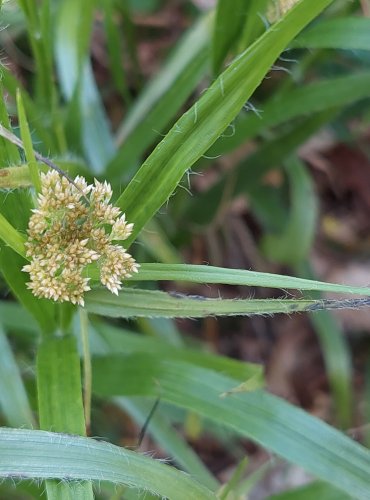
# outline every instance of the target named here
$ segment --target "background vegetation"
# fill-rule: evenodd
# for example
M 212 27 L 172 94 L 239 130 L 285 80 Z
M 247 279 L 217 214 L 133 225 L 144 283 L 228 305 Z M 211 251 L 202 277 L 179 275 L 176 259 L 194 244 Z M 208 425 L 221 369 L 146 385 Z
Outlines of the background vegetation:
M 370 282 L 366 264 L 369 253 L 369 86 L 370 8 L 367 0 L 230 1 L 92 0 L 4 1 L 1 7 L 0 201 L 0 460 L 0 498 L 107 498 L 234 499 L 369 498 L 370 456 L 369 449 L 368 312 L 370 288 L 360 288 Z M 72 178 L 77 174 L 111 182 L 116 204 L 136 226 L 128 245 L 142 269 L 116 297 L 97 286 L 86 294 L 85 309 L 35 298 L 26 287 L 24 240 L 40 171 L 48 168 L 43 159 L 50 159 Z M 96 281 L 97 269 L 90 268 L 90 277 Z

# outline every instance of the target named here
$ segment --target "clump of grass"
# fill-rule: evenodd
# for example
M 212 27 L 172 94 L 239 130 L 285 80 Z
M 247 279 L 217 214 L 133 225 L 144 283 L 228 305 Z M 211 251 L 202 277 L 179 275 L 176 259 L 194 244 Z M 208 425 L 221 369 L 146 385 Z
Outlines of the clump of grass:
M 326 301 L 312 294 L 327 291 L 370 295 L 370 289 L 325 283 L 315 280 L 309 265 L 309 254 L 314 241 L 318 215 L 316 195 L 307 168 L 295 150 L 329 121 L 344 119 L 338 112 L 369 96 L 368 74 L 358 62 L 354 74 L 326 78 L 318 65 L 332 62 L 327 48 L 368 49 L 369 20 L 351 16 L 359 6 L 337 8 L 331 0 L 282 2 L 218 0 L 215 12 L 194 14 L 194 24 L 177 44 L 172 55 L 143 87 L 134 20 L 129 4 L 64 1 L 58 4 L 20 1 L 4 3 L 2 13 L 12 45 L 5 46 L 23 78 L 18 80 L 9 67 L 2 67 L 0 111 L 0 268 L 4 293 L 0 305 L 0 401 L 5 428 L 0 430 L 0 478 L 22 477 L 45 481 L 48 498 L 93 498 L 94 484 L 126 485 L 130 498 L 140 498 L 139 490 L 172 499 L 242 497 L 263 472 L 245 478 L 245 459 L 240 463 L 230 481 L 223 486 L 174 428 L 180 423 L 197 436 L 207 427 L 214 438 L 224 443 L 223 430 L 254 441 L 324 481 L 310 485 L 312 495 L 319 488 L 323 495 L 346 494 L 362 499 L 368 496 L 369 452 L 341 432 L 265 391 L 262 366 L 191 348 L 171 318 L 264 314 L 368 305 L 368 300 L 351 299 Z M 291 267 L 298 276 L 293 277 L 226 268 L 181 264 L 181 244 L 195 226 L 200 234 L 225 225 L 225 209 L 239 195 L 248 195 L 252 212 L 261 222 L 264 256 Z M 86 437 L 104 432 L 92 394 L 128 413 L 188 475 L 175 468 L 135 452 Z M 313 317 L 322 347 L 340 425 L 351 424 L 351 371 L 348 347 L 329 315 Z M 168 280 L 310 291 L 311 297 L 292 299 L 207 299 L 201 295 L 167 294 L 148 283 Z M 177 190 L 189 170 L 206 171 L 217 158 L 229 154 L 230 168 L 218 174 L 216 183 L 185 199 Z M 90 60 L 90 37 L 97 23 L 104 34 L 109 55 L 103 65 L 95 61 L 102 82 L 99 88 Z M 263 82 L 276 60 L 293 46 L 295 66 L 271 83 L 267 98 Z M 284 187 L 274 192 L 260 182 L 263 174 L 278 164 L 283 168 Z M 104 99 L 124 107 L 125 117 L 114 135 Z M 25 385 L 16 355 L 33 367 L 35 347 L 37 352 L 35 373 Z M 250 138 L 256 145 L 255 153 L 236 162 Z M 96 495 L 113 499 L 114 491 L 105 485 Z M 22 61 L 32 62 L 32 75 L 22 69 Z M 27 48 L 29 60 L 10 48 Z M 0 496 L 8 495 L 7 484 L 0 484 Z M 207 91 L 198 94 L 198 88 L 207 79 Z M 20 123 L 20 138 L 10 123 Z M 31 495 L 42 495 L 42 489 L 34 486 Z M 258 116 L 250 111 L 258 107 L 264 111 Z M 40 430 L 35 430 L 34 415 L 38 417 Z M 127 250 L 137 237 L 141 244 Z M 27 490 L 28 484 L 20 482 L 19 489 Z M 315 19 L 315 26 L 300 34 Z M 286 205 L 283 194 L 291 193 Z M 231 124 L 232 134 L 223 133 Z M 81 353 L 77 340 L 81 334 Z

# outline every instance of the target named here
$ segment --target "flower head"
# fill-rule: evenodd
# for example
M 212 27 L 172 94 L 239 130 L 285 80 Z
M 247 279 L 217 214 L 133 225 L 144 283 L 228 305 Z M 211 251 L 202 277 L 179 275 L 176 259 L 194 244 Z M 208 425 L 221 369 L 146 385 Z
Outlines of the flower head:
M 29 222 L 26 250 L 31 263 L 23 267 L 23 271 L 28 272 L 31 280 L 28 285 L 34 295 L 60 302 L 67 301 L 84 306 L 84 293 L 90 289 L 89 278 L 85 276 L 84 271 L 87 265 L 96 262 L 100 270 L 101 283 L 117 295 L 123 280 L 138 271 L 139 266 L 123 247 L 113 244 L 113 240 L 126 240 L 132 232 L 133 224 L 127 224 L 124 214 L 110 203 L 112 192 L 110 184 L 95 180 L 94 185 L 88 185 L 83 177 L 76 177 L 73 184 L 54 170 L 41 175 L 42 188 L 38 198 L 38 208 L 34 210 Z

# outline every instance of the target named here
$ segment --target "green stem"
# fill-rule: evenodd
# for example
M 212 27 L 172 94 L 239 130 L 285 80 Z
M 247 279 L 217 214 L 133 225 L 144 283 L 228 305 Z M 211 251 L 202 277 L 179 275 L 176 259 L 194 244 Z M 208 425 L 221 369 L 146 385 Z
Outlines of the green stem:
M 91 406 L 92 384 L 92 371 L 91 356 L 89 344 L 88 329 L 88 314 L 86 310 L 82 308 L 79 309 L 80 319 L 80 328 L 82 345 L 83 353 L 83 375 L 84 387 L 83 391 L 84 409 L 85 419 L 86 423 L 86 427 L 89 431 L 91 420 Z
M 0 172 L 0 189 L 14 189 L 28 187 L 32 185 L 29 167 L 26 163 L 18 166 L 12 167 L 2 168 Z
M 35 154 L 33 148 L 32 139 L 29 128 L 24 107 L 22 97 L 18 88 L 17 90 L 16 97 L 18 112 L 18 116 L 22 140 L 23 141 L 24 149 L 29 168 L 31 179 L 37 193 L 41 192 L 41 183 L 40 174 L 36 160 Z
M 44 430 L 82 435 L 86 435 L 83 405 L 82 400 L 80 362 L 75 337 L 71 335 L 53 336 L 44 337 L 38 351 L 37 362 L 37 381 L 40 428 Z M 76 498 L 93 499 L 92 487 L 90 482 L 79 484 L 69 483 L 63 484 L 49 479 L 46 483 L 48 498 L 53 499 Z

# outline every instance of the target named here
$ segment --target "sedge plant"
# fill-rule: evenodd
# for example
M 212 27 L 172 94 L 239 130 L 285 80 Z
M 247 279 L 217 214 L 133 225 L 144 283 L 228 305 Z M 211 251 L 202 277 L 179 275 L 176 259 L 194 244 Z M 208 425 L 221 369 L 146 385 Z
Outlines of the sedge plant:
M 312 185 L 304 164 L 295 153 L 297 147 L 335 117 L 339 110 L 369 96 L 369 72 L 360 68 L 358 73 L 306 83 L 302 76 L 314 63 L 313 52 L 303 54 L 292 78 L 282 81 L 272 98 L 262 99 L 263 117 L 258 117 L 250 100 L 280 55 L 289 48 L 299 51 L 308 48 L 328 58 L 327 49 L 368 49 L 369 20 L 352 17 L 353 2 L 298 0 L 294 2 L 237 1 L 231 10 L 228 0 L 219 0 L 214 11 L 198 16 L 157 75 L 141 89 L 142 78 L 129 3 L 64 0 L 58 4 L 23 0 L 3 3 L 1 15 L 9 37 L 30 44 L 34 74 L 31 84 L 23 86 L 6 65 L 2 68 L 0 116 L 0 196 L 0 269 L 5 297 L 0 302 L 0 402 L 4 427 L 0 428 L 0 494 L 12 498 L 11 481 L 26 498 L 159 498 L 180 499 L 243 498 L 258 476 L 244 478 L 245 459 L 227 484 L 222 485 L 173 426 L 178 419 L 183 423 L 189 416 L 209 423 L 218 438 L 224 428 L 233 436 L 250 439 L 278 456 L 301 467 L 318 479 L 308 488 L 326 498 L 369 498 L 370 452 L 345 434 L 264 389 L 263 367 L 187 346 L 172 319 L 311 312 L 320 339 L 342 426 L 349 424 L 350 372 L 347 347 L 339 331 L 326 332 L 332 316 L 318 316 L 320 310 L 369 307 L 370 289 L 322 282 L 314 279 L 307 263 L 317 213 Z M 261 176 L 276 164 L 283 164 L 291 189 L 291 205 L 286 229 L 264 239 L 264 252 L 295 268 L 295 277 L 213 266 L 183 264 L 169 236 L 171 224 L 156 216 L 165 205 L 175 221 L 189 221 L 201 227 L 217 219 L 224 204 L 248 192 L 258 213 Z M 148 431 L 178 467 L 121 446 L 92 438 L 94 400 L 111 402 L 143 426 L 157 400 L 167 405 L 155 409 Z M 90 39 L 97 9 L 103 22 L 113 86 L 127 108 L 127 115 L 114 136 L 90 62 Z M 219 299 L 160 291 L 156 284 L 162 281 L 205 283 L 286 289 L 309 293 L 300 298 L 258 299 L 250 298 Z M 227 154 L 258 135 L 262 146 L 187 204 L 178 189 L 189 170 L 207 171 L 214 156 Z M 139 94 L 135 99 L 119 57 L 123 46 L 131 63 Z M 34 375 L 23 377 L 16 355 L 24 344 L 30 364 L 35 364 Z M 189 99 L 211 67 L 210 86 L 189 105 Z M 310 210 L 299 210 L 302 193 L 309 193 Z M 323 299 L 321 292 L 349 294 L 346 298 Z M 305 239 L 299 232 L 309 211 Z M 124 38 L 118 28 L 117 19 L 125 25 Z M 340 381 L 333 374 L 340 367 Z M 138 334 L 150 330 L 152 335 Z

